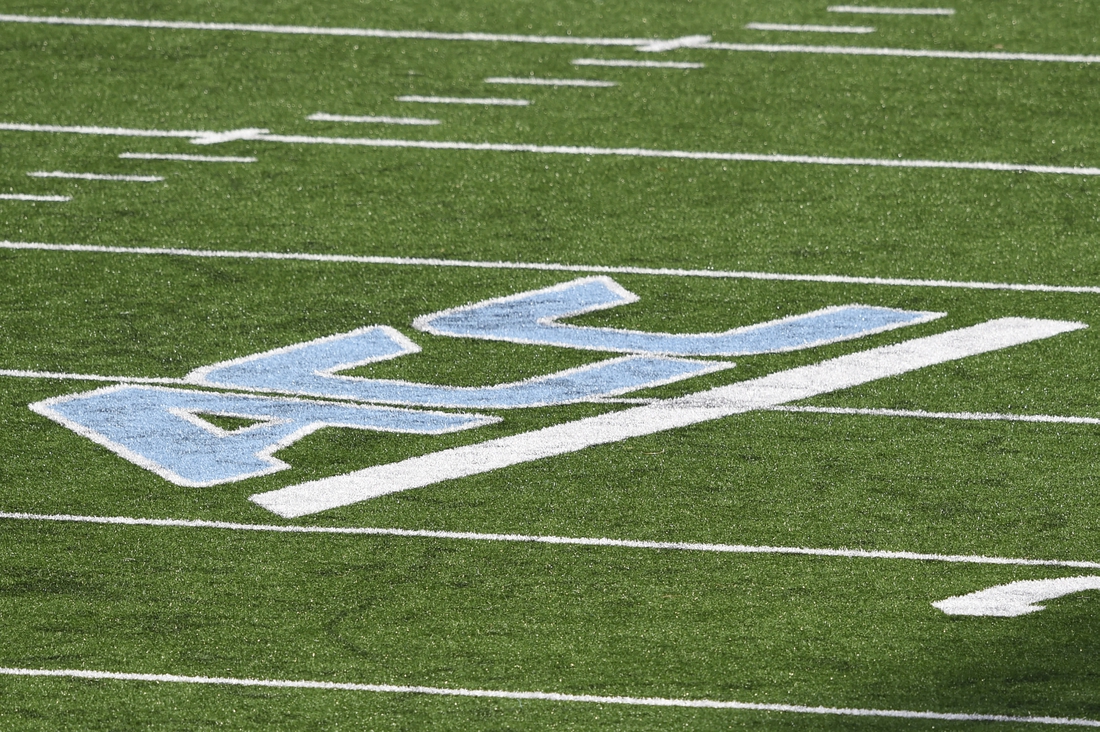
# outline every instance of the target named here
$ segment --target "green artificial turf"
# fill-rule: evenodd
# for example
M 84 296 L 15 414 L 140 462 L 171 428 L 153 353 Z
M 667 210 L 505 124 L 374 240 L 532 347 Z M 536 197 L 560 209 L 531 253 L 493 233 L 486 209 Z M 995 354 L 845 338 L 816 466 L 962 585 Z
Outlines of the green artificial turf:
M 1100 592 L 1073 593 L 1021 618 L 948 617 L 930 603 L 1008 582 L 1100 573 L 1093 569 L 550 545 L 394 536 L 341 536 L 0 519 L 0 667 L 745 701 L 753 703 L 1100 719 Z M 0 193 L 73 196 L 69 203 L 0 200 L 0 241 L 300 253 L 1089 286 L 1100 285 L 1098 176 L 337 146 L 246 140 L 203 146 L 176 139 L 0 131 Z M 1 122 L 175 130 L 270 129 L 272 134 L 1099 167 L 1100 64 L 872 57 L 684 49 L 654 54 L 600 47 L 0 23 Z M 28 404 L 104 385 L 76 378 L 0 376 L 0 512 L 564 536 L 1098 561 L 1097 424 L 760 411 L 600 446 L 286 520 L 248 500 L 253 494 L 628 408 L 629 404 L 591 403 L 492 411 L 500 423 L 437 437 L 325 428 L 276 453 L 288 470 L 207 488 L 180 487 L 28 409 Z M 475 387 L 525 379 L 606 359 L 608 353 L 429 335 L 411 326 L 417 316 L 592 274 L 402 263 L 196 258 L 171 255 L 0 249 L 0 370 L 178 379 L 201 366 L 376 324 L 397 328 L 423 351 L 349 371 L 357 376 Z M 933 322 L 796 352 L 734 358 L 737 367 L 625 396 L 669 398 L 1006 316 L 1078 321 L 1089 328 L 815 397 L 800 406 L 1100 418 L 1100 294 L 613 273 L 639 302 L 573 318 L 574 324 L 673 333 L 716 332 L 849 302 L 946 314 Z M 607 37 L 669 38 L 706 32 L 714 41 L 1100 55 L 1097 2 L 955 2 L 953 17 L 829 14 L 825 2 L 465 2 L 179 2 L 3 2 L 0 13 Z M 379 693 L 0 676 L 0 728 L 16 730 L 371 729 L 1037 729 L 1031 725 Z M 393 98 L 405 95 L 527 98 L 527 108 L 410 104 Z M 742 27 L 749 22 L 876 26 L 865 35 L 759 32 Z M 487 85 L 486 76 L 615 80 L 613 89 Z M 706 66 L 687 70 L 573 66 L 576 57 L 692 61 Z M 433 127 L 307 121 L 311 113 L 438 118 Z M 257 157 L 251 164 L 119 159 L 126 151 Z M 27 177 L 28 171 L 164 176 L 156 184 Z M 222 430 L 247 427 L 247 420 L 208 416 Z

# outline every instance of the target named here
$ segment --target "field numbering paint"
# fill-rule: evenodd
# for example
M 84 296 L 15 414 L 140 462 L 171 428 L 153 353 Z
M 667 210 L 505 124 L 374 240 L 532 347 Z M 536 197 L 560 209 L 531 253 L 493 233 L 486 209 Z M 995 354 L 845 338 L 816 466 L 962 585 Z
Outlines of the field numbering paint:
M 993 617 L 1016 617 L 1044 610 L 1046 606 L 1037 604 L 1042 601 L 1056 599 L 1066 595 L 1092 590 L 1100 590 L 1100 576 L 1080 576 L 1050 579 L 1026 580 L 996 586 L 965 595 L 952 597 L 931 604 L 948 615 L 959 615 Z

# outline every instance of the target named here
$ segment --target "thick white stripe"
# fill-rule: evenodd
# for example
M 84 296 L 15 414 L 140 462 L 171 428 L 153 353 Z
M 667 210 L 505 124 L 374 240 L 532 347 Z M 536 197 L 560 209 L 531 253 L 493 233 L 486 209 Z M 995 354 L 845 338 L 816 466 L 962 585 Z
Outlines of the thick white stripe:
M 755 22 L 746 24 L 743 28 L 751 30 L 772 31 L 807 32 L 841 33 L 856 34 L 866 34 L 875 32 L 875 27 L 859 26 L 834 26 L 812 25 L 800 25 L 769 23 L 759 23 Z
M 0 675 L 35 677 L 73 678 L 80 679 L 281 688 L 435 695 L 440 696 L 638 706 L 796 713 L 834 716 L 875 717 L 956 721 L 982 721 L 1094 727 L 1100 727 L 1100 720 L 1044 716 L 1027 716 L 813 706 L 698 699 L 588 695 L 532 691 L 513 691 L 319 681 L 237 678 L 115 672 L 75 669 L 37 669 L 0 667 Z
M 581 58 L 572 60 L 572 65 L 583 66 L 618 67 L 657 68 L 690 69 L 703 68 L 705 64 L 691 62 L 637 61 L 622 59 L 593 59 Z
M 49 195 L 15 194 L 0 194 L 0 200 L 31 201 L 54 202 L 66 202 L 71 201 L 71 196 Z
M 53 178 L 107 181 L 142 182 L 159 182 L 165 179 L 160 176 L 117 175 L 109 174 L 80 173 L 60 171 L 36 171 L 27 173 L 28 177 L 41 178 Z
M 374 527 L 334 527 L 252 524 L 200 520 L 135 518 L 131 517 L 0 512 L 0 519 L 171 528 L 193 528 L 297 534 L 316 534 L 439 539 L 638 549 L 742 554 L 795 555 L 842 558 L 923 561 L 968 564 L 1026 566 L 1048 566 L 1093 569 L 1100 569 L 1100 562 L 1068 560 L 1054 560 L 891 551 L 680 542 L 667 542 L 603 538 L 445 531 Z
M 121 153 L 118 157 L 122 159 L 159 160 L 205 162 L 246 163 L 253 163 L 258 160 L 254 157 L 216 156 L 210 156 L 186 154 L 133 153 Z
M 1082 63 L 1100 63 L 1100 55 L 1023 53 L 1017 52 L 983 52 L 888 48 L 833 46 L 817 46 L 773 44 L 709 43 L 697 48 L 743 52 L 788 53 L 803 53 L 833 55 L 878 56 L 909 58 L 923 58 L 977 60 Z
M 391 124 L 400 125 L 431 126 L 440 124 L 440 120 L 404 117 L 374 116 L 360 116 L 338 115 L 320 112 L 307 116 L 307 120 L 316 121 Z
M 481 105 L 490 106 L 528 106 L 531 102 L 521 99 L 484 98 L 449 97 L 407 95 L 395 97 L 395 101 L 418 103 L 447 104 Z
M 840 6 L 830 6 L 826 9 L 830 12 L 871 14 L 906 15 L 939 15 L 948 16 L 956 14 L 953 8 L 902 8 L 842 5 Z
M 1100 294 L 1100 286 L 1079 286 L 892 278 L 713 270 L 695 270 L 615 266 L 463 260 L 278 252 L 179 249 L 175 248 L 133 247 L 0 241 L 0 249 L 54 251 L 131 255 L 180 256 L 210 258 L 305 261 L 405 266 L 454 267 L 486 269 L 595 273 L 772 281 L 786 281 L 885 286 L 919 287 L 1030 292 L 1056 292 L 1074 294 Z
M 636 437 L 674 429 L 807 398 L 977 354 L 988 352 L 1082 328 L 1084 324 L 1059 321 L 1005 318 L 965 328 L 856 353 L 714 389 L 480 443 L 450 449 L 341 475 L 291 486 L 251 496 L 252 501 L 283 517 L 298 517 L 393 493 L 413 489 Z
M 614 87 L 618 85 L 616 82 L 581 79 L 557 79 L 526 77 L 490 77 L 483 80 L 485 83 L 498 84 L 525 85 L 560 87 L 592 87 L 599 88 Z

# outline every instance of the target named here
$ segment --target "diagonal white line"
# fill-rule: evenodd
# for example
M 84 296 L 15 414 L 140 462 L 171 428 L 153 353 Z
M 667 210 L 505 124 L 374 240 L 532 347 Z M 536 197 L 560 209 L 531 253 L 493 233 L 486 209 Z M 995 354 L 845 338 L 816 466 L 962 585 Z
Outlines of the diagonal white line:
M 1100 562 L 1069 560 L 1058 560 L 878 550 L 844 549 L 688 542 L 671 542 L 606 538 L 466 532 L 378 527 L 339 527 L 257 524 L 185 519 L 159 519 L 116 516 L 96 516 L 61 514 L 39 514 L 15 512 L 0 512 L 0 520 L 14 520 L 169 528 L 189 528 L 276 533 L 398 537 L 596 547 L 740 554 L 795 555 L 837 558 L 900 560 L 965 564 L 1023 566 L 1041 566 L 1100 569 Z
M 0 675 L 31 677 L 73 678 L 78 679 L 233 686 L 433 695 L 437 696 L 520 700 L 657 707 L 717 709 L 860 717 L 871 717 L 957 721 L 980 721 L 1092 727 L 1100 727 L 1100 720 L 1046 716 L 1014 716 L 1006 715 L 818 706 L 681 698 L 612 696 L 533 691 L 516 691 L 301 680 L 262 679 L 117 672 L 77 669 L 43 669 L 0 667 Z
M 1049 337 L 1087 326 L 1063 321 L 1004 318 L 961 329 L 860 352 L 710 390 L 497 439 L 446 450 L 328 478 L 295 485 L 251 496 L 252 501 L 283 517 L 298 517 L 401 491 L 413 489 L 606 444 L 800 400 L 929 366 Z

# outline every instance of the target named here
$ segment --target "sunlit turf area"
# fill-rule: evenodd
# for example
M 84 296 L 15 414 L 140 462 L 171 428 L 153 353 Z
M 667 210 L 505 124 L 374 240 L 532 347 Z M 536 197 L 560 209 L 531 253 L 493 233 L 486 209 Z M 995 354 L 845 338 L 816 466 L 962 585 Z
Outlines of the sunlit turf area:
M 598 729 L 1009 730 L 1100 727 L 1100 125 L 1100 3 L 895 0 L 885 3 L 556 0 L 548 2 L 49 2 L 0 3 L 0 730 Z

